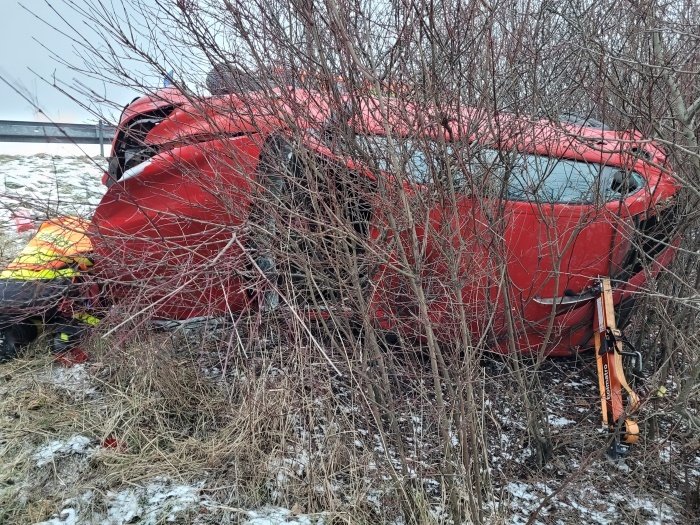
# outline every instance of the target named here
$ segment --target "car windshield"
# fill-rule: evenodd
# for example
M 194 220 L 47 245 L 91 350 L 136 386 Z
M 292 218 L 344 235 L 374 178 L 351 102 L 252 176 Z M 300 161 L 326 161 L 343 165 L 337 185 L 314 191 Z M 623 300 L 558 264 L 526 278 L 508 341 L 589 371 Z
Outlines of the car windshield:
M 478 191 L 495 197 L 500 196 L 509 200 L 551 203 L 590 204 L 601 201 L 608 202 L 624 198 L 643 186 L 643 178 L 637 173 L 606 165 L 510 151 L 502 151 L 470 145 L 452 144 L 426 140 L 400 138 L 391 140 L 383 136 L 357 136 L 356 140 L 360 151 L 371 159 L 370 164 L 383 171 L 401 173 L 414 183 L 429 184 L 449 167 L 456 188 L 465 191 Z

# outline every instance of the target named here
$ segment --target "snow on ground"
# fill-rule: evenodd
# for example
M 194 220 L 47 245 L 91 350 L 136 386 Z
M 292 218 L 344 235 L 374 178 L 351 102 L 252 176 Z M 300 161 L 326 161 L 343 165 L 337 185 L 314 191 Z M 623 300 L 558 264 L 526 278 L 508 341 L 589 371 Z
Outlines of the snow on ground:
M 104 492 L 87 490 L 77 496 L 64 500 L 59 511 L 35 525 L 125 525 L 135 523 L 142 525 L 155 525 L 163 523 L 212 523 L 208 519 L 212 509 L 217 504 L 201 493 L 205 485 L 204 481 L 187 484 L 175 482 L 167 477 L 157 476 L 147 481 L 132 484 Z M 37 469 L 54 469 L 63 474 L 69 469 L 78 476 L 89 468 L 89 460 L 101 451 L 95 440 L 79 434 L 63 439 L 53 440 L 38 447 L 33 456 Z M 258 509 L 239 509 L 241 523 L 249 525 L 324 525 L 323 516 L 311 516 L 304 514 L 297 507 L 288 508 L 265 506 Z
M 307 515 L 297 513 L 292 510 L 279 507 L 266 507 L 262 509 L 247 511 L 247 518 L 243 523 L 247 525 L 324 525 L 323 517 L 311 517 Z
M 55 364 L 44 374 L 37 378 L 40 382 L 49 384 L 58 390 L 66 393 L 76 400 L 95 398 L 100 394 L 92 382 L 86 364 L 79 364 L 67 367 Z
M 105 161 L 102 157 L 53 155 L 44 153 L 29 156 L 0 154 L 0 234 L 14 236 L 15 226 L 12 220 L 13 213 L 27 213 L 42 219 L 64 215 L 90 216 L 106 189 L 101 183 L 101 177 L 106 165 Z
M 40 447 L 35 454 L 36 466 L 39 467 L 52 463 L 61 457 L 72 455 L 91 455 L 94 450 L 94 441 L 85 436 L 79 435 L 75 435 L 66 440 L 54 440 Z
M 309 525 L 333 522 L 334 516 L 324 507 L 309 515 L 302 507 L 289 502 L 305 500 L 329 490 L 340 500 L 349 488 L 339 476 L 317 477 L 314 467 L 328 456 L 329 436 L 338 436 L 341 429 L 321 411 L 310 426 L 307 419 L 290 414 L 291 431 L 287 435 L 285 449 L 277 450 L 261 468 L 266 472 L 267 484 L 259 507 L 239 500 L 234 492 L 223 497 L 218 487 L 229 482 L 215 479 L 215 471 L 197 473 L 194 482 L 158 475 L 111 484 L 105 482 L 106 475 L 99 470 L 113 461 L 102 461 L 114 453 L 123 458 L 127 453 L 99 448 L 97 438 L 77 433 L 60 438 L 52 437 L 36 447 L 30 457 L 37 482 L 26 489 L 33 492 L 49 483 L 66 487 L 57 504 L 37 518 L 39 525 L 125 525 L 131 523 L 151 525 L 170 522 L 209 525 L 216 523 L 236 523 L 252 525 Z M 543 372 L 546 383 L 556 385 L 548 409 L 553 438 L 558 448 L 545 468 L 536 472 L 527 467 L 529 456 L 524 453 L 523 434 L 517 403 L 494 401 L 500 389 L 486 399 L 493 426 L 489 428 L 489 460 L 494 486 L 493 500 L 487 504 L 493 513 L 491 523 L 515 525 L 527 523 L 537 509 L 535 524 L 554 525 L 573 523 L 608 524 L 622 520 L 639 525 L 664 525 L 684 522 L 677 504 L 683 497 L 670 487 L 639 484 L 644 458 L 640 448 L 627 459 L 631 474 L 625 473 L 602 457 L 592 457 L 595 447 L 602 444 L 597 429 L 595 377 L 581 372 L 582 364 L 556 363 Z M 395 488 L 385 476 L 389 465 L 403 480 L 419 479 L 430 499 L 428 511 L 436 523 L 447 523 L 439 482 L 429 461 L 430 451 L 439 450 L 418 404 L 399 416 L 406 433 L 409 470 L 404 470 L 396 448 L 363 425 L 361 418 L 346 443 L 369 454 L 363 489 L 355 489 L 354 502 L 383 523 L 399 518 L 385 513 L 395 495 Z M 37 382 L 62 392 L 101 387 L 90 379 L 90 369 L 80 365 L 69 369 L 37 370 Z M 354 413 L 350 389 L 337 377 L 333 385 L 336 398 L 349 400 L 341 403 L 343 413 Z M 667 465 L 679 452 L 672 442 L 659 441 L 658 449 L 651 448 L 655 456 L 665 450 Z M 275 390 L 277 382 L 295 372 L 282 367 L 269 374 L 269 390 Z M 487 384 L 503 388 L 503 377 L 496 374 L 497 365 L 492 365 L 494 375 Z M 588 394 L 587 413 L 579 413 L 576 398 Z M 200 349 L 194 362 L 207 366 L 208 350 Z M 312 483 L 307 496 L 299 498 L 294 492 L 307 483 Z M 220 373 L 206 380 L 219 384 L 227 378 Z M 323 391 L 311 404 L 324 404 Z M 104 398 L 98 395 L 89 402 L 99 404 Z M 240 377 L 233 373 L 230 379 L 239 383 Z M 229 511 L 229 521 L 219 519 Z
M 620 521 L 621 516 L 626 516 L 629 522 L 641 525 L 672 525 L 683 522 L 681 516 L 672 508 L 661 500 L 656 500 L 631 494 L 624 487 L 615 492 L 600 491 L 592 484 L 570 486 L 560 494 L 553 497 L 550 504 L 539 512 L 540 519 L 534 523 L 553 523 L 564 525 L 572 519 L 562 519 L 561 515 L 578 516 L 575 520 L 586 519 L 585 523 L 593 525 L 606 525 Z M 522 525 L 528 522 L 531 513 L 538 507 L 545 497 L 553 493 L 555 489 L 542 482 L 528 483 L 511 481 L 504 487 L 508 495 L 511 514 L 509 525 Z
M 77 497 L 63 501 L 63 509 L 47 520 L 35 525 L 77 525 L 89 523 L 93 525 L 124 525 L 134 523 L 141 525 L 153 525 L 178 521 L 180 523 L 196 523 L 196 521 L 182 521 L 183 516 L 191 516 L 205 509 L 209 503 L 207 499 L 201 495 L 202 482 L 191 485 L 174 483 L 166 478 L 156 477 L 144 485 L 127 487 L 117 491 L 108 491 L 100 505 L 105 511 L 95 510 L 95 491 L 88 491 Z
M 550 414 L 548 417 L 549 425 L 556 427 L 562 427 L 575 424 L 575 421 L 567 418 Z
M 73 157 L 81 157 L 85 156 L 94 157 L 100 155 L 100 146 L 92 144 L 32 143 L 0 142 L 0 155 L 23 156 L 29 156 L 43 154 L 52 156 Z M 109 151 L 109 144 L 106 144 L 104 150 L 106 155 Z

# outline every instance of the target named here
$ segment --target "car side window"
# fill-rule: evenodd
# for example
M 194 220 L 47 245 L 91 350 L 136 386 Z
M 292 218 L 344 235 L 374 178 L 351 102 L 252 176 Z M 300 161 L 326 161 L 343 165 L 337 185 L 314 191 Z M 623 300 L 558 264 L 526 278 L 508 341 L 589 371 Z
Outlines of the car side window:
M 643 178 L 637 173 L 610 166 L 594 163 L 517 152 L 484 148 L 471 152 L 465 164 L 468 168 L 467 174 L 483 195 L 491 197 L 500 197 L 510 200 L 542 203 L 589 204 L 614 201 L 627 196 L 643 187 Z

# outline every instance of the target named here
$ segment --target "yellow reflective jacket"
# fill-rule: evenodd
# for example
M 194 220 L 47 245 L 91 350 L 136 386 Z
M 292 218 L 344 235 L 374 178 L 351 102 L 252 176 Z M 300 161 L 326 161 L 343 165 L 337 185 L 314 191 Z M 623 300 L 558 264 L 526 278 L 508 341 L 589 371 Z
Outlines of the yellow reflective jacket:
M 92 250 L 92 245 L 86 232 L 89 226 L 89 222 L 76 217 L 62 217 L 57 219 L 46 221 L 40 226 L 36 234 L 13 261 L 0 273 L 0 279 L 29 280 L 49 280 L 59 278 L 72 278 L 78 275 L 80 271 L 84 271 L 93 264 L 88 256 Z

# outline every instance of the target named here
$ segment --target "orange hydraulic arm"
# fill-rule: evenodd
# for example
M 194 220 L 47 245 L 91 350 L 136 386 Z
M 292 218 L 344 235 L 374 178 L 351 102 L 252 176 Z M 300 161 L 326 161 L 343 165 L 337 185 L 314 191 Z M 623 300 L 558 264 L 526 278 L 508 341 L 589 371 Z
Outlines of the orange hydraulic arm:
M 615 457 L 628 451 L 628 446 L 637 442 L 639 435 L 639 428 L 635 420 L 627 417 L 638 409 L 639 397 L 629 385 L 625 376 L 623 366 L 622 355 L 631 355 L 635 357 L 637 365 L 641 366 L 641 354 L 637 352 L 623 352 L 623 337 L 616 325 L 613 296 L 610 279 L 606 277 L 599 281 L 599 292 L 596 302 L 593 331 L 599 382 L 602 417 L 603 425 L 613 432 L 620 432 L 619 437 L 615 439 L 612 452 Z M 627 395 L 628 407 L 626 408 L 623 399 L 623 390 Z

